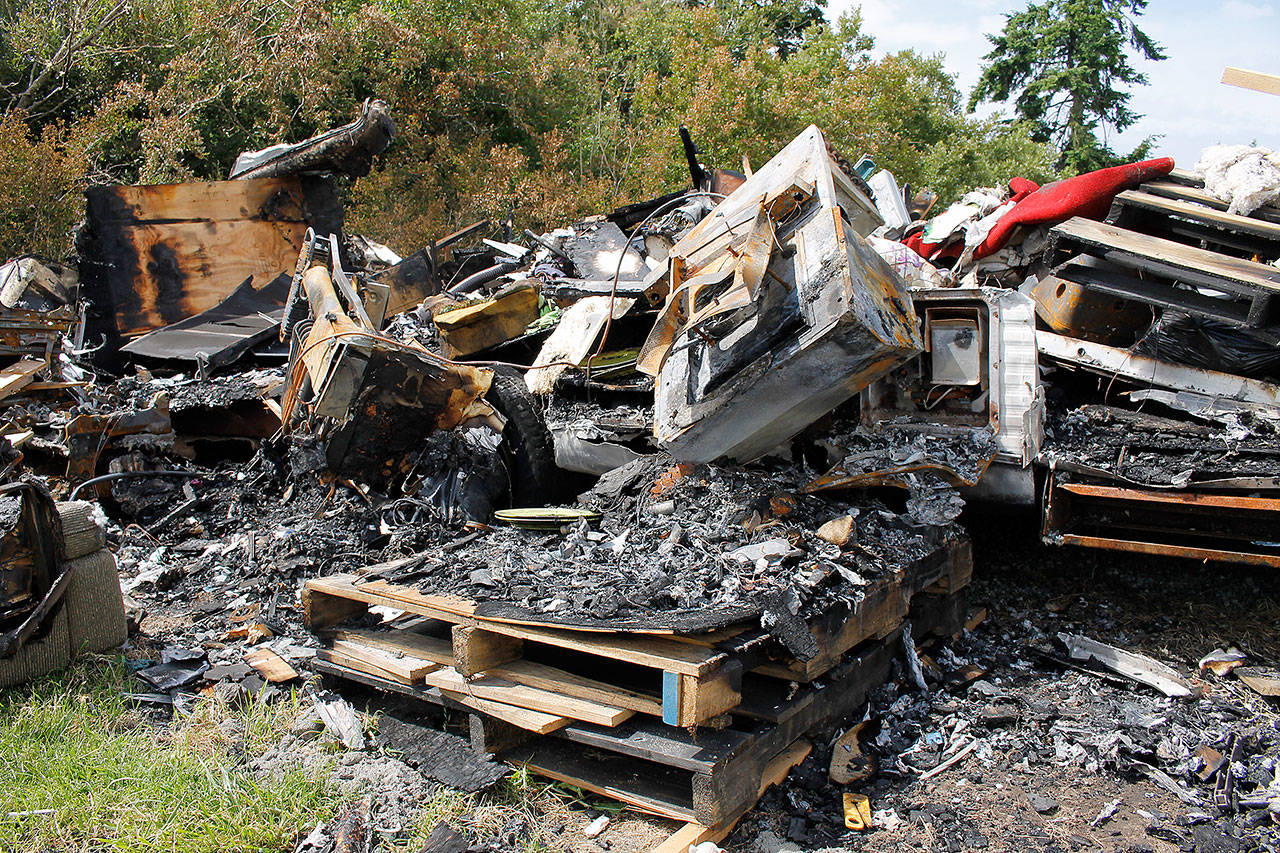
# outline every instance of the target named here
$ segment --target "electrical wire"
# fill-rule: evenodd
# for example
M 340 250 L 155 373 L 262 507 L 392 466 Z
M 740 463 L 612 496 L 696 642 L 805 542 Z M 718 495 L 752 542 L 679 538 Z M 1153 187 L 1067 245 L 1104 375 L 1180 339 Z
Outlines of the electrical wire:
M 611 286 L 605 325 L 602 331 L 599 345 L 588 361 L 588 374 L 590 374 L 590 361 L 601 356 L 606 345 L 613 318 L 613 313 L 622 265 L 631 244 L 629 239 L 620 253 Z M 692 191 L 661 205 L 652 212 L 632 230 L 633 234 L 640 231 L 658 215 L 681 205 L 690 199 L 700 197 L 715 197 L 721 200 L 728 198 L 725 194 L 708 191 Z
M 103 482 L 126 478 L 145 477 L 177 476 L 186 477 L 197 477 L 202 475 L 196 472 L 184 471 L 173 469 L 160 469 L 162 470 L 117 472 L 97 476 L 84 481 L 77 485 L 68 496 L 68 500 L 75 500 L 81 490 L 89 486 Z

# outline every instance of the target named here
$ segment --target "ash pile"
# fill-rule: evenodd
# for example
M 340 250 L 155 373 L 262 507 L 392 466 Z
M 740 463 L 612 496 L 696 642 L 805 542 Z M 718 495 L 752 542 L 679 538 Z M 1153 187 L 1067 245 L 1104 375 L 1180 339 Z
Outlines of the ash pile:
M 972 192 L 943 212 L 865 157 L 850 165 L 812 126 L 751 175 L 706 168 L 686 135 L 691 187 L 542 234 L 482 220 L 405 256 L 344 229 L 334 175 L 361 175 L 395 133 L 384 106 L 373 101 L 344 132 L 245 156 L 225 183 L 90 189 L 76 268 L 25 257 L 0 268 L 0 326 L 11 365 L 0 371 L 4 479 L 34 483 L 41 497 L 95 500 L 122 577 L 122 609 L 158 660 L 137 701 L 169 706 L 195 688 L 269 697 L 310 672 L 413 699 L 413 718 L 464 735 L 472 748 L 689 825 L 689 843 L 722 839 L 762 795 L 890 680 L 928 687 L 921 651 L 964 630 L 972 557 L 960 517 L 967 500 L 1040 507 L 1044 543 L 1278 566 L 1275 496 L 1277 328 L 1270 297 L 1280 285 L 1280 210 L 1230 193 L 1233 150 L 1210 150 L 1194 174 L 1155 159 L 1039 186 L 1025 180 Z M 33 626 L 58 608 L 58 572 L 25 572 L 1 626 Z M 1222 809 L 1275 809 L 1274 783 L 1257 783 Z M 322 724 L 349 731 L 348 707 L 324 693 L 316 701 Z M 1066 655 L 1117 669 L 1114 653 Z

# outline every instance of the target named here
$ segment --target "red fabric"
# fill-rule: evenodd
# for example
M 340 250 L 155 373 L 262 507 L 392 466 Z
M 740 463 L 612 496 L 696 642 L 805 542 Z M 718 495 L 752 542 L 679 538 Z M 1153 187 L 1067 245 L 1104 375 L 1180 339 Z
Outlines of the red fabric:
M 959 242 L 953 244 L 945 250 L 939 251 L 943 244 L 926 242 L 923 238 L 924 228 L 906 237 L 902 242 L 922 257 L 931 261 L 943 258 L 957 258 L 963 248 L 963 244 Z
M 1048 184 L 1026 194 L 998 222 L 975 252 L 974 257 L 981 258 L 993 253 L 1004 246 L 1014 228 L 1024 225 L 1062 222 L 1075 215 L 1100 220 L 1106 215 L 1116 194 L 1144 182 L 1170 174 L 1175 162 L 1168 157 L 1103 169 Z M 1033 183 L 1024 179 L 1015 179 L 1009 184 L 1015 194 Z M 1015 188 L 1017 181 L 1024 183 Z
M 926 260 L 953 259 L 957 258 L 962 254 L 963 244 L 958 241 L 950 244 L 943 248 L 944 244 L 926 242 L 923 238 L 923 228 L 902 241 L 902 242 Z M 1020 177 L 1014 177 L 1008 185 L 1012 195 L 1010 200 L 1017 202 L 1039 189 L 1039 185 L 1028 179 Z
M 1040 186 L 1033 181 L 1020 177 L 1015 177 L 1009 181 L 1009 187 L 1012 194 L 1012 200 L 1016 202 L 1040 189 Z

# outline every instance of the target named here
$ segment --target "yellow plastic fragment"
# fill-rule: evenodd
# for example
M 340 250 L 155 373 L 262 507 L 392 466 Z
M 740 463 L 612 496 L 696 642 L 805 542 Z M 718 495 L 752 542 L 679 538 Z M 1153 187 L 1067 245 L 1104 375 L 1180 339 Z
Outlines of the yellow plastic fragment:
M 870 801 L 866 795 L 854 793 L 844 793 L 843 798 L 843 804 L 845 820 L 845 826 L 849 829 L 860 831 L 866 831 L 872 828 L 872 817 Z

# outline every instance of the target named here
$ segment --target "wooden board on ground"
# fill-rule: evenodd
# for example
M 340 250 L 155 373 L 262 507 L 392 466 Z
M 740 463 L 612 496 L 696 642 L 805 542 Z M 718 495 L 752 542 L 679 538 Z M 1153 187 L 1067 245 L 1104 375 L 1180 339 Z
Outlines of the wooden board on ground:
M 246 656 L 245 661 L 261 674 L 263 678 L 272 683 L 279 683 L 289 681 L 299 677 L 299 673 L 285 660 L 269 648 L 259 647 L 250 651 Z

